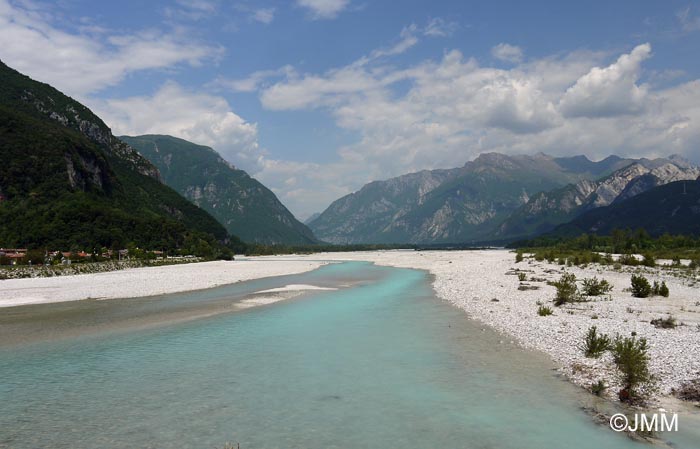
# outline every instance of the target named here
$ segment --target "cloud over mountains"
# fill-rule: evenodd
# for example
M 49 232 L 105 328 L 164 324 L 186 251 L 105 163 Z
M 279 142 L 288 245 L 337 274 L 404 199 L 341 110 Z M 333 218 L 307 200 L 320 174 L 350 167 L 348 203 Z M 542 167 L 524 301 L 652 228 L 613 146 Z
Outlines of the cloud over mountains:
M 485 44 L 481 55 L 475 56 L 450 37 L 468 26 L 447 18 L 435 17 L 397 27 L 395 35 L 352 57 L 341 51 L 332 64 L 311 65 L 302 61 L 267 62 L 234 78 L 218 67 L 237 47 L 206 38 L 176 20 L 198 23 L 219 15 L 226 3 L 213 0 L 180 0 L 166 8 L 161 26 L 107 29 L 88 22 L 72 29 L 47 10 L 31 3 L 0 0 L 0 56 L 3 61 L 35 78 L 50 83 L 94 108 L 118 134 L 165 133 L 214 147 L 231 162 L 251 172 L 271 187 L 292 210 L 303 216 L 324 208 L 330 201 L 374 179 L 385 178 L 422 169 L 458 166 L 482 152 L 584 154 L 594 158 L 612 153 L 640 157 L 676 153 L 694 158 L 700 145 L 700 79 L 669 78 L 660 84 L 653 82 L 665 74 L 647 68 L 654 60 L 653 45 L 643 40 L 618 51 L 572 49 L 547 56 L 537 53 L 526 43 L 498 40 Z M 321 114 L 330 119 L 338 133 L 352 137 L 326 150 L 331 155 L 321 162 L 259 144 L 269 132 L 265 117 L 299 112 Z M 298 0 L 285 8 L 274 3 L 241 3 L 231 10 L 243 17 L 242 22 L 269 32 L 292 13 L 306 26 L 332 27 L 363 5 L 349 0 Z M 696 11 L 689 8 L 673 15 L 681 33 L 696 32 Z M 154 74 L 148 89 L 115 93 L 131 76 Z M 188 83 L 179 73 L 204 67 L 209 79 Z M 252 120 L 239 106 L 243 94 L 261 110 Z

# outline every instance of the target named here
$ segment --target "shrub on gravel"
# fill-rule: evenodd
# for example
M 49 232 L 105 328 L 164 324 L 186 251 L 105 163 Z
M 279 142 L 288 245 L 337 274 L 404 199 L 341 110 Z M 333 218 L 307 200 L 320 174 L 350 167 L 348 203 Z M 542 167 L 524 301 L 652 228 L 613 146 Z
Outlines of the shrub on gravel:
M 557 288 L 557 294 L 554 303 L 557 307 L 567 303 L 575 302 L 580 300 L 580 296 L 576 282 L 576 276 L 572 273 L 565 273 L 559 280 L 551 284 Z
M 652 288 L 647 279 L 642 275 L 632 275 L 631 280 L 631 286 L 632 296 L 639 298 L 646 298 L 650 296 L 652 292 Z
M 604 280 L 599 280 L 596 277 L 583 279 L 582 284 L 582 293 L 586 296 L 598 296 L 609 293 L 613 290 L 612 284 L 611 286 L 608 281 Z
M 647 387 L 652 385 L 654 379 L 649 370 L 649 360 L 647 340 L 644 338 L 637 339 L 636 337 L 622 337 L 618 334 L 612 346 L 612 353 L 614 362 L 620 373 L 620 379 L 623 386 L 619 393 L 620 400 L 624 402 L 637 402 L 642 399 L 639 391 L 640 387 Z
M 551 308 L 547 306 L 540 305 L 537 312 L 539 316 L 548 316 L 553 315 L 553 312 Z
M 611 340 L 607 334 L 598 334 L 596 326 L 591 326 L 588 331 L 582 348 L 585 355 L 590 358 L 598 358 L 606 351 L 612 348 Z

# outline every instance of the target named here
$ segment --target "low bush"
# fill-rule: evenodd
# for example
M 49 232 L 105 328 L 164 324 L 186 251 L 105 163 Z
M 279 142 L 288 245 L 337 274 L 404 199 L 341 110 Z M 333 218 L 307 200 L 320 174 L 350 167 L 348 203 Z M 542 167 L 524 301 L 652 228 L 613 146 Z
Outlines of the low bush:
M 539 316 L 546 316 L 553 315 L 553 312 L 551 308 L 547 306 L 541 305 L 540 305 L 537 312 Z
M 652 288 L 647 279 L 642 275 L 632 275 L 631 280 L 631 286 L 632 296 L 639 298 L 646 298 L 650 296 L 652 292 Z
M 642 266 L 643 265 L 647 267 L 655 267 L 656 265 L 656 261 L 653 255 L 649 253 L 645 254 L 644 254 L 642 262 Z
M 588 296 L 598 296 L 609 293 L 614 289 L 606 280 L 599 280 L 595 277 L 592 278 L 587 278 L 582 281 L 582 290 L 583 295 Z
M 557 291 L 556 297 L 554 303 L 557 307 L 567 303 L 579 301 L 580 300 L 580 296 L 576 282 L 576 276 L 572 273 L 564 273 L 559 281 L 553 282 L 552 285 L 556 287 Z
M 650 387 L 653 383 L 654 379 L 649 370 L 649 361 L 647 340 L 643 338 L 638 339 L 635 337 L 622 337 L 618 334 L 612 346 L 612 353 L 614 362 L 620 374 L 620 380 L 623 386 L 619 393 L 620 400 L 626 402 L 636 402 L 641 398 L 640 387 Z
M 639 265 L 639 262 L 634 255 L 630 254 L 622 254 L 617 262 L 621 263 L 623 265 L 631 266 L 635 266 Z
M 611 339 L 605 334 L 598 334 L 596 326 L 589 327 L 589 329 L 584 342 L 583 351 L 586 357 L 593 358 L 598 358 L 606 351 L 612 348 Z
M 522 262 L 524 259 L 523 253 L 519 251 L 516 254 L 515 262 L 518 263 Z
M 520 282 L 525 282 L 527 279 L 527 275 L 524 273 L 518 273 L 518 278 Z
M 658 328 L 668 329 L 672 329 L 677 327 L 677 323 L 675 318 L 669 315 L 667 318 L 659 318 L 651 320 L 650 323 L 651 324 Z
M 652 294 L 653 296 L 657 296 L 668 297 L 670 293 L 665 281 L 662 281 L 660 285 L 658 282 L 659 281 L 655 281 L 652 288 Z

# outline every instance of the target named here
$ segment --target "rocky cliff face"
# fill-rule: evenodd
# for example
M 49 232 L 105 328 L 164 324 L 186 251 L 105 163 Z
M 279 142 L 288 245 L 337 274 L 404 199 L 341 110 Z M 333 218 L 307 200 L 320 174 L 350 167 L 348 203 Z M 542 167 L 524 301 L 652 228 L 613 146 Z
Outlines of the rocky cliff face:
M 392 227 L 394 223 L 401 220 L 414 209 L 423 205 L 431 192 L 448 181 L 457 177 L 461 169 L 439 170 L 418 172 L 383 181 L 376 181 L 368 184 L 359 191 L 339 199 L 315 219 L 309 222 L 309 226 L 321 240 L 337 244 L 358 243 L 381 243 L 397 241 L 388 237 L 395 231 Z
M 643 159 L 616 171 L 612 174 L 597 181 L 584 180 L 549 192 L 541 192 L 535 195 L 525 204 L 517 210 L 500 225 L 495 235 L 501 238 L 525 236 L 547 232 L 559 225 L 567 222 L 588 211 L 631 198 L 655 187 L 679 180 L 694 180 L 700 175 L 700 170 L 681 158 L 675 156 L 668 159 L 647 160 Z
M 0 62 L 0 223 L 0 239 L 5 245 L 35 248 L 80 248 L 123 247 L 132 244 L 143 248 L 182 251 L 210 256 L 230 253 L 221 246 L 221 241 L 242 247 L 214 218 L 160 182 L 158 170 L 135 150 L 114 137 L 107 126 L 85 106 L 46 84 L 35 81 Z
M 66 127 L 77 131 L 108 152 L 126 163 L 133 169 L 144 175 L 160 180 L 160 175 L 157 168 L 130 146 L 112 135 L 111 131 L 105 123 L 84 106 L 67 98 L 47 85 L 39 84 L 40 88 L 24 89 L 19 98 L 28 105 L 48 118 Z
M 573 220 L 557 227 L 549 234 L 554 236 L 573 237 L 586 233 L 596 233 L 600 235 L 608 235 L 615 229 L 634 229 L 643 228 L 651 235 L 658 236 L 668 233 L 674 235 L 700 235 L 700 181 L 696 180 L 672 182 L 657 186 L 636 195 L 623 201 L 615 201 L 611 205 L 590 210 L 582 214 Z M 648 179 L 654 175 L 642 175 Z M 686 169 L 692 169 L 692 167 L 680 167 Z
M 303 245 L 317 242 L 314 235 L 307 227 L 296 219 L 269 189 L 243 171 L 236 169 L 211 148 L 194 144 L 174 137 L 161 135 L 147 135 L 134 137 L 124 136 L 120 138 L 138 150 L 159 168 L 165 183 L 176 190 L 196 205 L 209 212 L 231 233 L 250 243 Z
M 486 153 L 462 167 L 444 170 L 424 171 L 370 183 L 357 192 L 346 196 L 335 202 L 309 225 L 319 239 L 336 243 L 431 243 L 464 242 L 488 237 L 497 225 L 511 212 L 529 201 L 530 197 L 538 192 L 560 187 L 572 182 L 595 177 L 606 171 L 608 166 L 615 166 L 620 160 L 606 160 L 604 166 L 584 158 L 555 158 L 542 154 L 531 156 L 511 156 L 495 153 Z

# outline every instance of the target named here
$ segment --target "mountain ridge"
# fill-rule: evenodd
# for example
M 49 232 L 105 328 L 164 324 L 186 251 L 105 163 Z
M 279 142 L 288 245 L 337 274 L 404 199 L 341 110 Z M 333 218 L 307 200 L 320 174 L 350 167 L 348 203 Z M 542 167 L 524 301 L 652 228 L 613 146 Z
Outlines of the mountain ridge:
M 657 237 L 667 233 L 674 235 L 700 235 L 700 179 L 689 181 L 676 181 L 652 188 L 633 197 L 610 205 L 588 211 L 570 222 L 560 225 L 545 236 L 576 237 L 585 233 L 603 235 L 608 235 L 615 229 L 644 229 L 651 235 Z
M 642 158 L 598 180 L 583 180 L 549 192 L 540 192 L 532 197 L 529 201 L 511 214 L 499 227 L 494 237 L 501 238 L 531 236 L 548 232 L 557 226 L 572 220 L 584 213 L 591 210 L 625 200 L 657 186 L 680 180 L 693 180 L 700 176 L 700 169 L 677 156 L 666 158 L 651 159 Z
M 47 84 L 35 81 L 0 62 L 0 153 L 4 162 L 0 168 L 0 222 L 0 241 L 6 246 L 48 247 L 66 249 L 73 247 L 90 248 L 105 246 L 122 248 L 132 244 L 151 249 L 188 249 L 201 254 L 212 255 L 222 249 L 221 243 L 239 245 L 213 217 L 190 203 L 170 188 L 161 183 L 159 171 L 134 149 L 113 136 L 107 125 L 86 107 Z
M 136 149 L 157 167 L 164 182 L 193 203 L 210 213 L 231 233 L 236 235 L 248 243 L 269 244 L 304 245 L 312 244 L 318 242 L 311 230 L 296 219 L 293 215 L 279 200 L 271 190 L 242 170 L 238 169 L 224 159 L 214 149 L 171 136 L 154 134 L 138 136 L 120 136 L 122 140 Z
M 696 179 L 700 170 L 678 155 L 656 159 L 632 159 L 611 155 L 599 161 L 593 161 L 583 155 L 568 157 L 555 157 L 542 153 L 531 155 L 512 155 L 490 152 L 482 154 L 460 167 L 449 169 L 425 170 L 367 184 L 357 191 L 338 199 L 308 224 L 319 238 L 335 243 L 409 243 L 436 244 L 499 241 L 541 234 L 573 219 L 584 212 L 632 197 L 651 188 L 681 179 Z
M 367 184 L 359 190 L 336 200 L 318 217 L 308 224 L 318 238 L 335 243 L 425 243 L 462 242 L 490 237 L 493 227 L 537 192 L 550 190 L 583 179 L 596 177 L 626 162 L 618 157 L 599 162 L 593 162 L 584 157 L 573 158 L 555 158 L 544 154 L 512 156 L 491 152 L 484 153 L 460 167 L 449 169 L 425 170 Z

